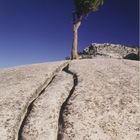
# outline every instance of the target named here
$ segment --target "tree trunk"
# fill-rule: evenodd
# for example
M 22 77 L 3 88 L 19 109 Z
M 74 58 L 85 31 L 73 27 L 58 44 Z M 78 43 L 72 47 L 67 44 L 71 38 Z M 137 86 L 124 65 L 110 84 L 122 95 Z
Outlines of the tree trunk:
M 78 30 L 81 24 L 81 21 L 77 21 L 77 22 L 73 24 L 73 40 L 71 54 L 71 59 L 79 59 L 78 54 Z

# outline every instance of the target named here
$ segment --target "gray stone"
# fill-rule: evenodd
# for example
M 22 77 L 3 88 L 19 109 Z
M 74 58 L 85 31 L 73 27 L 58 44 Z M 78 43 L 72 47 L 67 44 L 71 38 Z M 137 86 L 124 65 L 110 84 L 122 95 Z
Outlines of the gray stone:
M 69 93 L 73 85 L 73 80 L 72 76 L 64 72 L 60 72 L 55 78 L 53 81 L 38 99 L 34 102 L 32 111 L 31 112 L 29 115 L 25 125 L 23 129 L 22 138 L 24 140 L 57 140 L 58 130 L 58 122 L 60 110 L 63 103 L 69 95 Z
M 98 58 L 87 60 L 63 61 L 54 63 L 40 64 L 0 70 L 0 124 L 0 140 L 44 140 L 86 140 L 140 140 L 140 61 L 131 61 L 122 59 Z M 69 68 L 64 66 L 66 66 L 69 62 Z M 62 70 L 65 67 L 64 72 Z M 59 138 L 57 136 L 61 134 Z
M 138 55 L 139 48 L 137 47 L 133 48 L 131 47 L 118 44 L 114 44 L 106 43 L 100 44 L 96 43 L 92 43 L 89 47 L 87 47 L 83 50 L 83 54 L 90 55 L 91 50 L 92 51 L 94 52 L 96 48 L 96 56 L 114 58 L 120 59 L 127 58 L 125 59 L 130 59 L 129 57 L 125 57 L 128 55 L 134 53 L 132 54 Z M 131 58 L 131 60 L 136 60 L 135 56 L 131 56 L 133 55 L 130 56 L 135 58 Z M 138 61 L 138 58 L 137 59 Z
M 135 60 L 140 60 L 139 55 L 140 54 L 131 53 L 129 54 L 124 57 L 124 59 Z
M 23 120 L 27 111 L 27 108 L 32 101 L 36 98 L 37 98 L 39 94 L 48 84 L 56 73 L 60 70 L 65 66 L 67 62 L 62 61 L 62 62 L 49 63 L 43 64 L 38 64 L 20 67 L 11 68 L 7 69 L 1 69 L 0 72 L 0 140 L 17 140 L 20 127 Z
M 73 61 L 70 66 L 70 70 L 78 75 L 78 84 L 73 94 L 68 103 L 64 116 L 65 123 L 63 139 L 66 140 L 126 140 L 139 140 L 140 136 L 140 94 L 139 90 L 140 84 L 139 69 L 140 63 L 136 61 L 131 61 L 120 59 L 122 60 L 110 59 L 91 59 L 89 60 Z

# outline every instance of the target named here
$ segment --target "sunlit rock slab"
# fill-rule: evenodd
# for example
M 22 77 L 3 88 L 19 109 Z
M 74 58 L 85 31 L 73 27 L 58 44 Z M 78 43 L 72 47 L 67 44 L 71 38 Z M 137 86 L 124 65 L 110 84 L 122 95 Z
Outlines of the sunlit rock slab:
M 100 59 L 73 61 L 70 66 L 70 70 L 78 75 L 78 84 L 69 102 L 66 110 L 64 116 L 65 124 L 63 138 L 65 140 L 140 140 L 140 74 L 140 62 L 125 60 L 108 59 L 104 59 L 98 58 Z
M 66 73 L 62 71 L 56 76 L 52 82 L 40 97 L 34 102 L 33 107 L 27 119 L 23 129 L 22 136 L 22 140 L 57 140 L 58 130 L 59 120 L 61 107 L 69 95 L 69 93 L 71 89 L 73 86 L 73 77 L 69 74 Z
M 14 140 L 18 139 L 18 132 L 23 119 L 27 110 L 26 110 L 31 101 L 36 98 L 41 91 L 45 88 L 52 78 L 57 72 L 60 68 L 65 66 L 64 65 L 68 62 L 63 61 L 61 62 L 57 62 L 40 64 L 30 65 L 12 68 L 6 69 L 1 69 L 0 72 L 0 140 Z

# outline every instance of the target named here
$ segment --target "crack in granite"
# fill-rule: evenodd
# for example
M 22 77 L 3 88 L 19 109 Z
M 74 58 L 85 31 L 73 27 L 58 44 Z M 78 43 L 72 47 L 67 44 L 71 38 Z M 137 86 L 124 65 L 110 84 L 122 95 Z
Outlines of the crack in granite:
M 24 126 L 26 123 L 26 121 L 28 117 L 32 110 L 33 106 L 33 104 L 45 90 L 53 81 L 58 72 L 62 70 L 65 66 L 69 64 L 69 60 L 68 62 L 66 62 L 58 67 L 52 74 L 49 79 L 46 80 L 43 85 L 40 86 L 36 91 L 37 94 L 36 97 L 31 97 L 33 98 L 35 98 L 31 100 L 26 107 L 25 111 L 21 119 L 21 121 L 19 125 L 19 130 L 18 128 L 17 136 L 16 140 L 22 140 L 22 133 Z
M 77 85 L 78 85 L 78 77 L 75 72 L 74 74 L 73 72 L 69 70 L 69 64 L 62 70 L 65 72 L 73 76 L 73 86 L 71 90 L 70 91 L 69 95 L 65 101 L 62 105 L 59 113 L 58 125 L 58 129 L 57 140 L 62 140 L 63 138 L 64 126 L 65 126 L 63 114 L 64 114 L 64 110 L 65 110 L 69 100 L 73 94 Z

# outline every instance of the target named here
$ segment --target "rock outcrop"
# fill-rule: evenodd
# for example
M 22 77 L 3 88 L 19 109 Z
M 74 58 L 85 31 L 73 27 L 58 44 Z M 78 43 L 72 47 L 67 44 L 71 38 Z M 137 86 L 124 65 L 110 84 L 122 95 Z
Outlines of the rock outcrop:
M 0 124 L 0 140 L 94 140 L 140 140 L 140 61 L 132 61 L 123 59 L 103 58 L 97 57 L 96 59 L 72 61 L 66 61 L 51 63 L 31 65 L 0 70 Z
M 91 54 L 92 56 L 95 51 L 96 56 L 100 56 L 105 57 L 113 58 L 124 59 L 122 58 L 126 59 L 135 60 L 139 60 L 139 56 L 138 54 L 139 48 L 137 47 L 134 48 L 123 45 L 115 44 L 106 43 L 102 44 L 92 43 L 90 46 L 84 49 L 82 55 L 80 55 L 84 58 L 89 57 L 89 59 Z

